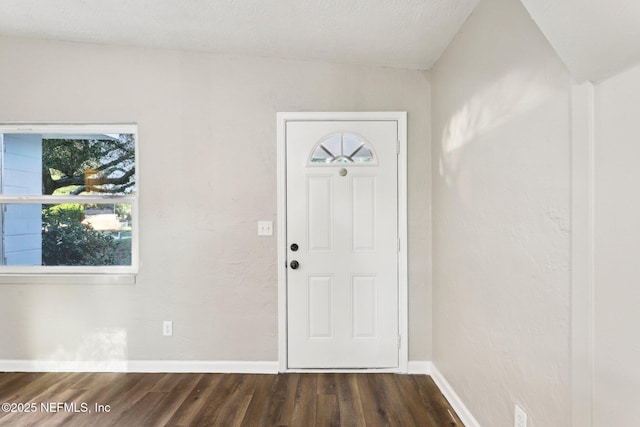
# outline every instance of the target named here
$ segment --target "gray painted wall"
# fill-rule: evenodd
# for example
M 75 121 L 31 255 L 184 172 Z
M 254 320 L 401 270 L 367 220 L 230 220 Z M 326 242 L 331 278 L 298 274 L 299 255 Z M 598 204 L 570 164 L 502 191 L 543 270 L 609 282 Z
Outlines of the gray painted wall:
M 377 68 L 79 44 L 0 38 L 0 63 L 12 65 L 0 68 L 0 92 L 7 101 L 0 105 L 2 121 L 135 122 L 139 124 L 141 269 L 136 285 L 1 285 L 0 290 L 0 359 L 81 360 L 277 360 L 277 314 L 276 237 L 257 237 L 257 220 L 276 220 L 276 111 L 409 111 L 409 226 L 410 360 L 431 360 L 431 295 L 429 277 L 430 242 L 429 191 L 429 73 Z M 161 320 L 174 320 L 174 336 L 169 338 L 161 335 Z
M 432 71 L 432 136 L 434 362 L 477 420 L 484 426 L 513 426 L 516 402 L 529 414 L 528 427 L 569 426 L 571 422 L 570 377 L 570 101 L 570 80 L 568 72 L 519 1 L 510 0 L 485 0 L 479 5 Z

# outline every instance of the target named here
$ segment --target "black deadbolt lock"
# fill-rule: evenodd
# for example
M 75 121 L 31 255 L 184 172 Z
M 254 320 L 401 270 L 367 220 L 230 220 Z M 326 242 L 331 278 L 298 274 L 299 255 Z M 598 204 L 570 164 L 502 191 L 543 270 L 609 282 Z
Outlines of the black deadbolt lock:
M 295 251 L 294 252 L 298 250 L 299 248 L 299 246 L 297 244 L 293 243 L 290 247 L 291 251 Z

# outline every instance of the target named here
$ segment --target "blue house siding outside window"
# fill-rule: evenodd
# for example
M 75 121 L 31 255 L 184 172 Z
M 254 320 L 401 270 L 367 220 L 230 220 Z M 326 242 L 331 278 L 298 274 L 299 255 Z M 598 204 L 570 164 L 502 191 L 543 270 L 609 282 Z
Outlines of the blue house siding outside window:
M 40 265 L 42 261 L 42 206 L 38 204 L 7 204 L 2 210 L 2 253 L 4 265 Z M 23 194 L 36 195 L 41 194 L 42 188 L 42 136 L 34 134 L 5 134 L 3 138 L 2 187 L 2 194 L 11 195 Z

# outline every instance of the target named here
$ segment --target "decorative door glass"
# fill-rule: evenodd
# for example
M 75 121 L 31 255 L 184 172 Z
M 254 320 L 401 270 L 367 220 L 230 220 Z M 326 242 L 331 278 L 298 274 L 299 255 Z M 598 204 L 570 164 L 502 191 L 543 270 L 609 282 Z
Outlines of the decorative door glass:
M 332 134 L 324 138 L 317 144 L 313 148 L 309 164 L 332 165 L 349 164 L 372 165 L 376 165 L 376 160 L 373 149 L 368 143 L 361 138 L 353 134 L 347 133 Z

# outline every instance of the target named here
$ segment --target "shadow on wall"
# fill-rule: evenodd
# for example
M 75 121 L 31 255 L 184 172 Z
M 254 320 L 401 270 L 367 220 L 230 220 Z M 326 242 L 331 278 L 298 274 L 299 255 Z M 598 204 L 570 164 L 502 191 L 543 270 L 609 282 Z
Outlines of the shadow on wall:
M 511 121 L 516 117 L 543 105 L 550 97 L 554 96 L 555 91 L 544 78 L 544 74 L 539 72 L 535 73 L 530 70 L 522 69 L 509 72 L 499 79 L 474 95 L 461 107 L 454 113 L 449 121 L 444 127 L 441 140 L 442 154 L 439 160 L 439 174 L 444 177 L 447 186 L 451 187 L 458 172 L 462 149 L 468 144 L 507 123 Z

